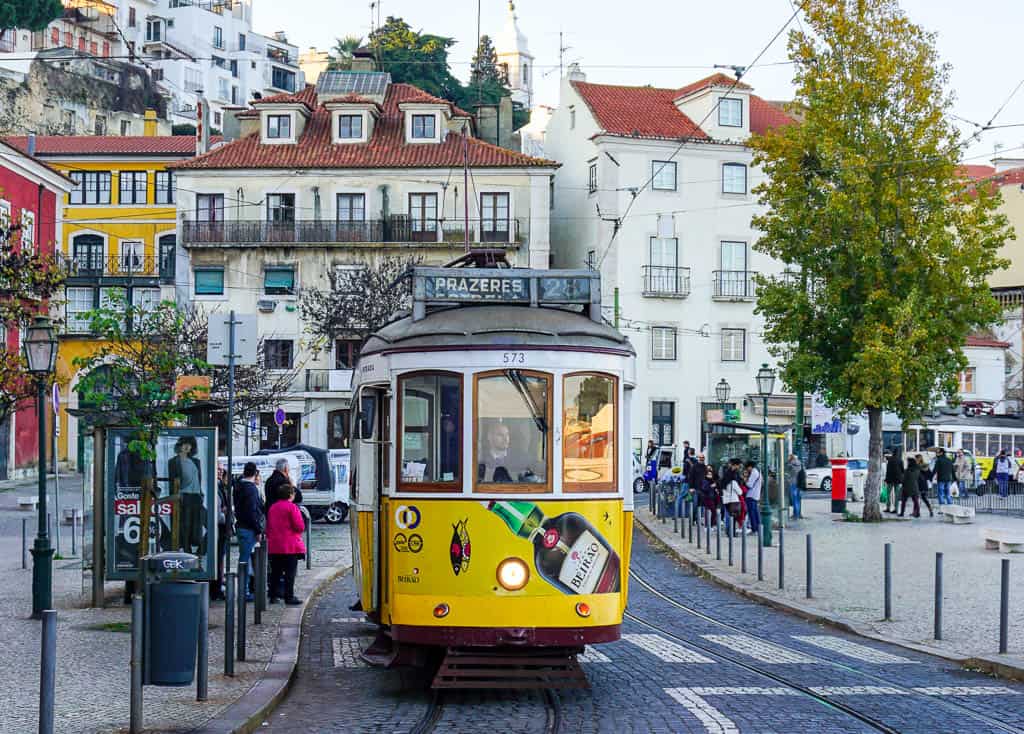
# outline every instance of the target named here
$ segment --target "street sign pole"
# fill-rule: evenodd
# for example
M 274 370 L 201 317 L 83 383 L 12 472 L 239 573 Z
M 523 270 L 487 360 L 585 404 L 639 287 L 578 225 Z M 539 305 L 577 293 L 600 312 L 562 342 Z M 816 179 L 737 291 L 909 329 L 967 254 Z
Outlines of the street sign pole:
M 282 442 L 283 426 L 286 421 L 286 417 L 287 417 L 283 408 L 279 407 L 275 412 L 275 422 L 277 426 L 278 434 L 277 440 L 278 444 L 278 450 L 280 451 L 282 447 Z
M 235 312 L 232 308 L 229 314 L 228 329 L 228 386 L 229 398 L 227 422 L 227 472 L 228 486 L 226 494 L 227 498 L 225 511 L 226 529 L 233 529 L 233 432 L 235 389 L 234 381 L 235 373 L 235 347 L 236 321 Z M 231 568 L 231 551 L 230 538 L 226 538 L 225 543 L 225 553 L 224 570 Z
M 59 481 L 58 472 L 57 439 L 59 408 L 59 387 L 55 381 L 52 387 L 52 407 L 54 415 L 52 438 L 53 459 L 55 498 L 55 510 L 57 518 L 55 535 L 56 551 L 57 556 L 61 554 L 61 524 L 62 520 Z

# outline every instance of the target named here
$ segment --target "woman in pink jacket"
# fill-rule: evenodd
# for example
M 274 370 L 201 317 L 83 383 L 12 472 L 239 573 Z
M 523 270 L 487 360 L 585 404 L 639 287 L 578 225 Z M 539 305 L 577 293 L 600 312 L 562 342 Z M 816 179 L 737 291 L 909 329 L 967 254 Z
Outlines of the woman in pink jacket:
M 305 527 L 300 510 L 294 503 L 295 489 L 291 484 L 282 484 L 277 489 L 278 501 L 273 503 L 268 513 L 266 533 L 270 570 L 269 589 L 282 589 L 282 580 L 285 595 L 284 602 L 288 605 L 299 605 L 303 602 L 294 596 L 294 583 L 299 559 L 304 557 L 306 552 L 302 537 Z M 270 602 L 275 603 L 278 599 L 271 597 Z

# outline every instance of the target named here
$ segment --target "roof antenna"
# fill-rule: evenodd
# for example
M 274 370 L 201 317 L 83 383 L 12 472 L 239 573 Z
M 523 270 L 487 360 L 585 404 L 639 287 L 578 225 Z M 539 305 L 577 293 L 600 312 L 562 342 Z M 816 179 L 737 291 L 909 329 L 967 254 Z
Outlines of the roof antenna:
M 737 80 L 741 79 L 748 67 L 742 65 L 722 64 L 715 64 L 713 68 L 718 69 L 729 69 L 733 72 Z

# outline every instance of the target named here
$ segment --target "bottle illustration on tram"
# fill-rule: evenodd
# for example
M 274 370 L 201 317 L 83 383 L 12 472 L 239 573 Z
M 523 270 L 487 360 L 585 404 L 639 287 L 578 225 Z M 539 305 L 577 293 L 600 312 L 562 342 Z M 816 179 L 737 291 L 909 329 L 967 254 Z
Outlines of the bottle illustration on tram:
M 581 515 L 575 512 L 566 512 L 554 517 L 546 517 L 540 507 L 529 501 L 492 501 L 487 504 L 488 509 L 497 514 L 516 535 L 530 541 L 534 547 L 534 562 L 537 572 L 550 584 L 564 593 L 577 594 L 617 593 L 620 589 L 620 557 L 597 529 Z

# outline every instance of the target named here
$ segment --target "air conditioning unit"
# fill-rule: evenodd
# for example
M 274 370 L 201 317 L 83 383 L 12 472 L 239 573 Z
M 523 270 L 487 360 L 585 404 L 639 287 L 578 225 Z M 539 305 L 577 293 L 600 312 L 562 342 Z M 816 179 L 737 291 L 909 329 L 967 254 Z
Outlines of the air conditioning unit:
M 270 313 L 274 312 L 276 308 L 277 302 L 273 300 L 262 300 L 258 300 L 257 305 L 259 311 L 265 313 Z

